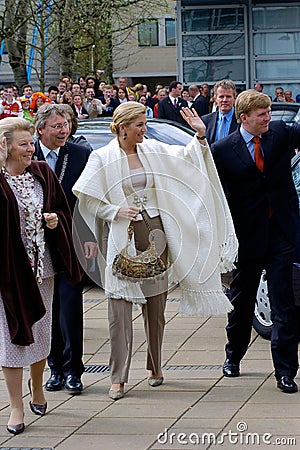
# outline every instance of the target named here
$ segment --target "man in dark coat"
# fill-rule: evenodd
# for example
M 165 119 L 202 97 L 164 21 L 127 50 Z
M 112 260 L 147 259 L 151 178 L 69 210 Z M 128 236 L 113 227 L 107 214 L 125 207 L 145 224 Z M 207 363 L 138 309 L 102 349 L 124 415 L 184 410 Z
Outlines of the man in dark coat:
M 236 116 L 241 125 L 239 129 L 212 145 L 212 150 L 219 175 L 227 197 L 239 242 L 239 252 L 230 292 L 232 302 L 234 309 L 229 315 L 227 329 L 226 359 L 223 368 L 224 375 L 228 377 L 240 376 L 240 362 L 247 350 L 250 340 L 256 295 L 262 271 L 266 269 L 273 324 L 271 340 L 271 348 L 277 386 L 282 392 L 292 393 L 298 390 L 297 385 L 294 381 L 298 368 L 298 345 L 296 316 L 292 284 L 292 266 L 297 235 L 299 228 L 299 212 L 298 199 L 292 177 L 291 168 L 291 152 L 300 145 L 300 125 L 287 126 L 283 121 L 270 122 L 271 101 L 268 95 L 252 90 L 241 92 L 237 98 L 235 105 Z
M 46 384 L 46 390 L 53 391 L 62 389 L 64 385 L 69 394 L 80 394 L 83 388 L 81 378 L 84 368 L 82 360 L 83 350 L 83 282 L 71 285 L 68 281 L 64 272 L 60 272 L 55 275 L 52 328 L 52 335 L 51 350 L 48 359 L 48 364 L 51 370 L 51 375 Z M 39 138 L 35 143 L 35 149 L 34 159 L 46 161 L 56 174 L 66 195 L 71 212 L 74 213 L 76 198 L 72 192 L 72 188 L 84 169 L 90 154 L 90 150 L 83 146 L 67 142 L 70 131 L 65 114 L 58 104 L 46 104 L 39 108 L 36 118 L 36 130 Z M 85 258 L 94 258 L 96 250 L 96 243 L 91 241 L 84 243 Z
M 206 98 L 202 95 L 198 86 L 196 85 L 190 85 L 189 88 L 189 93 L 192 100 L 192 103 L 191 108 L 195 109 L 198 115 L 201 117 L 204 115 L 208 114 L 208 104 Z
M 182 84 L 177 81 L 172 81 L 169 86 L 169 95 L 158 103 L 158 118 L 166 119 L 181 123 L 186 127 L 187 123 L 182 117 L 180 112 L 183 107 L 188 107 L 187 101 L 181 98 Z
M 206 127 L 206 136 L 207 140 L 210 145 L 216 141 L 226 136 L 236 130 L 238 126 L 234 111 L 234 104 L 236 96 L 236 87 L 232 80 L 225 79 L 217 82 L 214 87 L 214 95 L 218 110 L 216 111 L 201 117 Z

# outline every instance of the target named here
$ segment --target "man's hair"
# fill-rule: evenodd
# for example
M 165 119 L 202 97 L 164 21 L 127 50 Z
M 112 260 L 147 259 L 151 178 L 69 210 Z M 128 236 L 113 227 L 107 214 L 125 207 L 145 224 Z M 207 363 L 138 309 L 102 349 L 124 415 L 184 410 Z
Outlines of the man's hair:
M 22 86 L 22 91 L 24 91 L 24 89 L 29 87 L 30 88 L 32 89 L 32 86 L 30 84 L 26 84 Z
M 169 85 L 169 92 L 173 91 L 172 90 L 172 89 L 176 89 L 178 84 L 182 85 L 182 83 L 178 81 L 174 80 L 176 81 L 172 81 Z
M 90 80 L 93 80 L 95 82 L 96 81 L 94 76 L 90 75 L 91 76 L 87 76 L 85 79 L 85 80 L 88 85 L 88 81 Z
M 188 89 L 188 91 L 195 92 L 200 92 L 200 90 L 198 86 L 194 84 L 192 85 L 190 85 Z
M 241 122 L 240 118 L 241 114 L 249 115 L 253 111 L 262 108 L 268 108 L 271 104 L 271 100 L 269 96 L 260 92 L 259 92 L 254 89 L 250 89 L 242 92 L 239 94 L 235 102 L 235 110 L 236 118 L 239 123 Z
M 36 114 L 35 119 L 36 134 L 39 138 L 40 137 L 39 130 L 45 128 L 46 123 L 49 118 L 58 115 L 62 117 L 66 117 L 65 113 L 60 106 L 61 105 L 49 103 L 45 103 L 39 107 Z
M 47 91 L 48 91 L 49 94 L 52 90 L 53 90 L 57 92 L 58 92 L 58 90 L 57 86 L 52 85 L 52 86 L 49 87 Z
M 256 82 L 255 85 L 259 84 L 260 85 L 262 90 L 264 89 L 264 87 L 263 83 L 259 82 Z
M 217 81 L 213 87 L 214 95 L 215 97 L 217 94 L 217 89 L 220 87 L 224 89 L 232 89 L 233 91 L 233 95 L 236 96 L 236 87 L 233 81 L 229 79 L 224 79 Z
M 84 89 L 85 94 L 87 91 L 87 90 L 92 89 L 94 92 L 95 94 L 95 90 L 94 87 L 90 86 L 86 86 Z

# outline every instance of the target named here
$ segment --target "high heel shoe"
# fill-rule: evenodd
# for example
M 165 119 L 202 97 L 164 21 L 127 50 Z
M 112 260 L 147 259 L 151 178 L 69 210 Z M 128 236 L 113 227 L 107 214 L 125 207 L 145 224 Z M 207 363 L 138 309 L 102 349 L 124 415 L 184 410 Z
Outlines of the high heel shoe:
M 44 416 L 46 412 L 47 408 L 47 402 L 44 404 L 36 404 L 29 401 L 29 406 L 31 411 L 35 414 L 40 416 Z M 31 385 L 31 379 L 29 379 L 28 382 L 28 386 L 30 395 L 32 396 Z
M 19 423 L 21 424 L 13 425 L 7 425 L 7 431 L 11 433 L 12 434 L 16 435 L 21 433 L 24 432 L 25 428 L 25 424 L 23 423 Z
M 12 425 L 8 424 L 7 427 L 6 426 L 8 432 L 15 435 L 23 433 L 25 429 L 25 426 L 24 421 L 23 423 L 15 424 L 17 425 Z M 24 415 L 23 413 L 23 417 L 24 419 Z

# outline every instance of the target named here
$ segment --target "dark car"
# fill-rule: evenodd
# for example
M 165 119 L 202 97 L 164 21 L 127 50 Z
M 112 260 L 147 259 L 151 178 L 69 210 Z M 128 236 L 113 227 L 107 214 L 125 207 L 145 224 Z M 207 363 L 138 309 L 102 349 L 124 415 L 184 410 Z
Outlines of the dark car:
M 290 125 L 293 123 L 299 123 L 300 121 L 300 103 L 280 102 L 273 102 L 271 105 L 271 119 L 272 121 L 277 120 L 282 120 L 288 124 Z
M 194 131 L 178 123 L 166 120 L 158 119 L 147 119 L 147 131 L 145 135 L 145 138 L 157 140 L 168 144 L 187 145 L 195 134 Z M 99 119 L 79 121 L 78 129 L 75 135 L 82 135 L 87 139 L 94 149 L 107 145 L 107 143 L 116 136 L 111 133 L 110 128 L 111 118 L 103 119 Z

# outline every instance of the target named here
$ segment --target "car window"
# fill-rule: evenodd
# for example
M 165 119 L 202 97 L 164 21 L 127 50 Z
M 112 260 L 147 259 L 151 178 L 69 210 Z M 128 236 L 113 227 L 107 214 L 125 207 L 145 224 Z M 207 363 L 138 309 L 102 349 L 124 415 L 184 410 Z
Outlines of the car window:
M 185 131 L 177 127 L 166 123 L 158 122 L 157 123 L 153 122 L 147 122 L 147 137 L 152 139 L 156 139 L 159 141 L 169 144 L 175 144 L 186 145 L 192 140 L 192 135 L 190 135 Z
M 290 124 L 293 123 L 297 113 L 293 111 L 287 111 L 283 110 L 281 111 L 272 111 L 271 114 L 271 119 L 272 121 L 277 120 L 282 120 L 285 122 Z
M 290 125 L 291 124 L 295 122 L 299 122 L 299 114 L 298 116 L 300 104 L 296 103 L 276 102 L 271 103 L 271 119 L 272 121 L 277 120 L 282 120 L 288 124 Z
M 194 131 L 187 129 L 178 125 L 161 121 L 156 121 L 147 121 L 147 131 L 145 137 L 149 139 L 156 139 L 167 144 L 186 145 L 191 141 Z M 102 121 L 89 121 L 79 122 L 78 131 L 77 129 L 76 135 L 81 135 L 85 137 L 94 149 L 97 149 L 106 145 L 115 137 L 110 130 L 110 121 Z
M 94 131 L 90 130 L 81 130 L 81 129 L 76 132 L 76 135 L 82 135 L 86 138 L 93 148 L 94 150 L 104 146 L 108 144 L 115 136 L 108 130 L 104 132 L 99 132 L 99 130 Z

